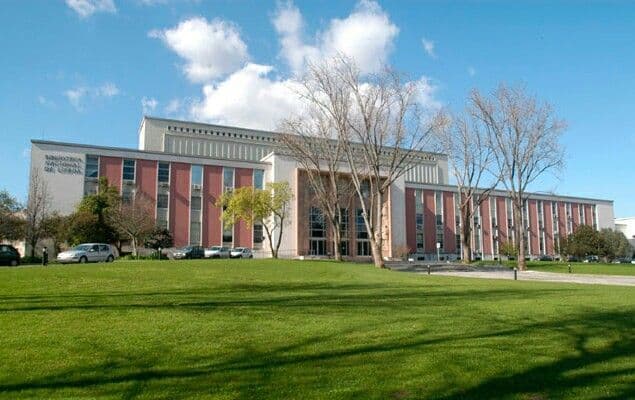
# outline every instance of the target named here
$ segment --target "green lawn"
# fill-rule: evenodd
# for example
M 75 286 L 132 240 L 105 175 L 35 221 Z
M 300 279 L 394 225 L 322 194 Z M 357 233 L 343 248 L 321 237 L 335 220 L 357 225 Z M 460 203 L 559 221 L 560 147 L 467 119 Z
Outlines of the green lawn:
M 451 399 L 620 399 L 635 398 L 635 288 L 629 287 L 578 285 L 451 278 L 378 270 L 368 265 L 313 262 L 219 260 L 170 262 L 125 262 L 79 266 L 0 268 L 0 398 L 104 398 L 149 399 L 208 398 L 227 399 L 387 399 L 428 398 Z
M 527 269 L 532 270 L 550 272 L 568 273 L 568 266 L 571 265 L 572 269 L 572 273 L 579 274 L 593 274 L 616 275 L 635 275 L 635 264 L 617 264 L 595 263 L 571 262 L 555 262 L 533 261 L 527 261 Z M 502 264 L 512 268 L 518 264 L 514 261 L 504 261 Z M 491 261 L 481 261 L 476 265 L 498 265 Z

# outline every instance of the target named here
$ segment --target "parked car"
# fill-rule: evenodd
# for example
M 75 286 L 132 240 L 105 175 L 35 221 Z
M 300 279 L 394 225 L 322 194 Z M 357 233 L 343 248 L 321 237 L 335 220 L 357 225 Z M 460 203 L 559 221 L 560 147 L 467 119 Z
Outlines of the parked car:
M 588 263 L 595 263 L 599 262 L 599 257 L 594 255 L 590 255 L 585 258 L 583 262 Z
M 0 264 L 4 265 L 17 266 L 20 264 L 20 255 L 18 251 L 13 246 L 6 244 L 0 244 Z
M 174 259 L 201 259 L 205 257 L 205 249 L 201 246 L 187 246 L 182 248 L 181 248 L 174 251 L 173 254 Z
M 547 255 L 543 255 L 539 257 L 539 261 L 554 261 L 554 258 L 551 256 Z
M 634 261 L 629 258 L 618 258 L 613 261 L 614 264 L 627 264 L 634 263 L 632 262 Z
M 115 253 L 110 245 L 101 243 L 88 243 L 84 244 L 81 244 L 69 250 L 62 252 L 57 255 L 57 261 L 61 263 L 77 263 L 98 262 L 102 261 L 107 262 L 111 262 L 115 260 Z
M 213 246 L 209 248 L 204 250 L 205 259 L 206 258 L 229 258 L 230 254 L 230 249 L 227 247 L 217 246 Z
M 253 258 L 253 254 L 251 249 L 246 247 L 239 247 L 232 249 L 230 252 L 230 258 Z
M 577 262 L 579 261 L 578 257 L 574 256 L 568 256 L 567 259 L 568 262 Z

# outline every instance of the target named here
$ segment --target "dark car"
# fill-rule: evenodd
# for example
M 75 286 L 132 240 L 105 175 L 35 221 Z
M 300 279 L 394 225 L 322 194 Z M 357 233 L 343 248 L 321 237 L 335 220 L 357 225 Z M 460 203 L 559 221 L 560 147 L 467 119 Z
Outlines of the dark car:
M 554 258 L 551 256 L 547 255 L 543 255 L 539 257 L 539 261 L 554 261 Z
M 13 246 L 5 244 L 0 244 L 0 264 L 3 265 L 18 266 L 20 263 L 20 254 Z
M 201 246 L 188 246 L 178 249 L 173 252 L 174 259 L 200 259 L 204 258 L 205 254 L 205 249 Z
M 567 259 L 568 262 L 579 262 L 579 258 L 575 256 L 568 256 Z

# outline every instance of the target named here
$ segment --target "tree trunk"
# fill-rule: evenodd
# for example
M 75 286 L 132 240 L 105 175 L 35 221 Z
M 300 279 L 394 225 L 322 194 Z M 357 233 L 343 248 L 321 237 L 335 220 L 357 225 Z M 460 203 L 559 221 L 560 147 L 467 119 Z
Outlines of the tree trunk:
M 382 248 L 382 224 L 383 216 L 382 197 L 380 193 L 376 198 L 376 217 L 374 235 L 370 235 L 371 239 L 371 248 L 374 264 L 377 268 L 384 268 L 385 264 L 383 259 Z
M 137 253 L 137 241 L 135 237 L 133 235 L 131 238 L 132 249 L 132 253 L 133 257 L 137 258 L 138 254 Z
M 337 226 L 333 225 L 333 235 L 334 259 L 337 261 L 342 261 L 342 256 L 340 247 L 341 237 L 339 230 L 339 226 Z
M 470 202 L 461 207 L 461 228 L 462 254 L 462 264 L 469 264 L 472 260 L 471 232 L 471 207 Z
M 516 237 L 518 259 L 517 264 L 520 271 L 526 270 L 525 251 L 525 237 L 524 233 L 525 229 L 523 221 L 522 212 L 522 201 L 514 201 L 514 229 Z

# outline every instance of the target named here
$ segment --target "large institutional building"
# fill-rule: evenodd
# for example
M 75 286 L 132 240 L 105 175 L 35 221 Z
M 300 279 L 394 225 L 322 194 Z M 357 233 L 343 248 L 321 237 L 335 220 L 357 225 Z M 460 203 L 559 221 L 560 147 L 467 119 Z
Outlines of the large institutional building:
M 192 244 L 207 246 L 222 245 L 252 247 L 266 257 L 267 251 L 261 226 L 248 226 L 242 222 L 226 230 L 220 220 L 221 211 L 214 202 L 223 191 L 245 186 L 264 187 L 266 182 L 287 181 L 295 193 L 289 223 L 285 226 L 280 249 L 280 256 L 292 257 L 332 255 L 329 230 L 319 209 L 306 195 L 307 183 L 296 162 L 286 155 L 278 133 L 158 118 L 144 117 L 139 128 L 139 149 L 132 149 L 32 140 L 31 173 L 39 173 L 48 184 L 53 209 L 63 213 L 71 213 L 83 196 L 96 191 L 98 178 L 105 177 L 125 197 L 131 197 L 136 190 L 143 193 L 154 202 L 157 225 L 169 228 L 177 246 Z M 395 257 L 407 246 L 410 252 L 432 259 L 437 259 L 437 246 L 442 259 L 455 259 L 460 253 L 459 227 L 461 223 L 458 210 L 456 187 L 449 185 L 447 156 L 435 153 L 418 153 L 417 164 L 392 185 L 388 200 L 386 257 Z M 573 232 L 582 223 L 598 229 L 614 227 L 613 201 L 535 193 L 531 194 L 523 216 L 528 227 L 527 249 L 529 256 L 554 255 L 559 236 Z M 491 259 L 498 257 L 500 244 L 512 240 L 514 221 L 509 200 L 503 191 L 495 191 L 479 208 L 474 219 L 473 250 L 476 258 Z M 368 237 L 359 208 L 353 203 L 344 210 L 341 250 L 353 258 L 370 256 Z

